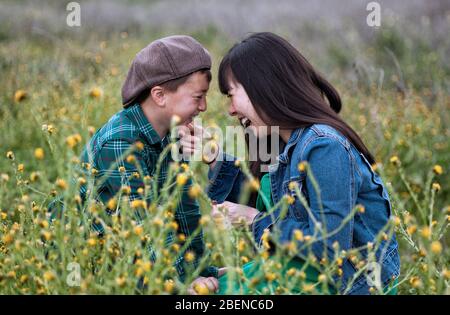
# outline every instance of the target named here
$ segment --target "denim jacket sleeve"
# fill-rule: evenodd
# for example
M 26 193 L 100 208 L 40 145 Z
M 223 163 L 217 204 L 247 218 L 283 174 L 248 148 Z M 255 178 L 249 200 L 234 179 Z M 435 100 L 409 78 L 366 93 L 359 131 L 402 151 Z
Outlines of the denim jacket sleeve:
M 237 167 L 235 165 L 236 158 L 223 152 L 217 161 L 213 170 L 210 169 L 208 173 L 209 184 L 207 190 L 208 197 L 218 203 L 227 201 L 238 203 L 239 199 L 241 187 L 245 179 L 245 176 L 241 170 Z
M 306 191 L 312 216 L 308 214 L 308 221 L 306 225 L 301 223 L 297 220 L 286 218 L 280 222 L 283 233 L 291 239 L 294 230 L 299 229 L 306 235 L 316 235 L 319 241 L 314 242 L 311 248 L 316 257 L 323 257 L 325 251 L 328 257 L 333 253 L 332 244 L 337 241 L 342 249 L 346 250 L 350 248 L 352 243 L 352 235 L 354 220 L 352 216 L 344 225 L 344 219 L 350 215 L 355 205 L 355 162 L 351 153 L 349 143 L 341 141 L 332 137 L 318 137 L 313 140 L 300 152 L 292 154 L 292 163 L 296 164 L 306 160 L 311 168 L 307 172 L 303 185 L 306 185 Z M 316 190 L 313 178 L 321 190 Z M 307 254 L 307 248 L 302 254 Z

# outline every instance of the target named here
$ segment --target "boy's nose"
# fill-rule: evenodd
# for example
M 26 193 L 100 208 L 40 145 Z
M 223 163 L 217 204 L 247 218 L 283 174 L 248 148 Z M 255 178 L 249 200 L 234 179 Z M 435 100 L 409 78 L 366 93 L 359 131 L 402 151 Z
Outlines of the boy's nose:
M 198 106 L 199 111 L 203 112 L 206 111 L 207 107 L 207 103 L 206 99 L 203 99 L 200 103 L 199 108 Z

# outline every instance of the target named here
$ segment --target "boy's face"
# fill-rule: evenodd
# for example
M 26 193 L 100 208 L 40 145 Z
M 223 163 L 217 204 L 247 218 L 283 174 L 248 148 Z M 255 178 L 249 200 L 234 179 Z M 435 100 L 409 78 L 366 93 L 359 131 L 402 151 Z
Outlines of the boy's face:
M 186 125 L 192 122 L 193 118 L 207 109 L 206 97 L 209 87 L 209 83 L 206 73 L 194 72 L 185 83 L 179 86 L 175 92 L 166 92 L 166 104 L 171 116 L 176 115 L 181 118 L 180 124 Z

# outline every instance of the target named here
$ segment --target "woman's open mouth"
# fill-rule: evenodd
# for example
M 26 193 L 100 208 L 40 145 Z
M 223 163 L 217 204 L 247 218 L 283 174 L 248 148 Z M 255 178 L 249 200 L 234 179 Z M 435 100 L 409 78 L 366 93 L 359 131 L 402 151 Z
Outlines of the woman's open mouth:
M 250 126 L 251 122 L 248 118 L 244 117 L 243 117 L 239 119 L 241 124 L 244 128 L 246 128 Z

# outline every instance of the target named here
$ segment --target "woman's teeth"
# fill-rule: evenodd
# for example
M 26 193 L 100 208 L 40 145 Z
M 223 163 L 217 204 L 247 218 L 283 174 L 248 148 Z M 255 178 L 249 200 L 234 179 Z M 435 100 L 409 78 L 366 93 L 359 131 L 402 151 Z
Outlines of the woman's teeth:
M 251 123 L 251 122 L 248 118 L 244 117 L 240 119 L 241 125 L 245 128 L 247 128 Z

